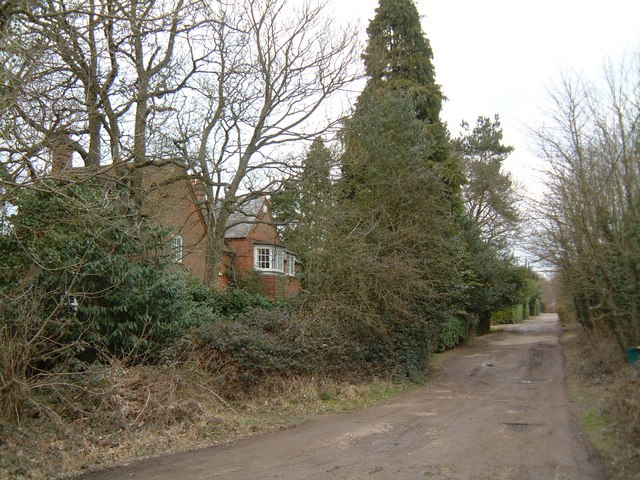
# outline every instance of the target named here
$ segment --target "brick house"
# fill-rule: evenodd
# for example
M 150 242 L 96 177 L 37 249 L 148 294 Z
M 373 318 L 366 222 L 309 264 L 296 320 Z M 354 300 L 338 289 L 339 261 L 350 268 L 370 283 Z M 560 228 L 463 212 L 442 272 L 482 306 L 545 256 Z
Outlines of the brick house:
M 251 199 L 243 204 L 230 217 L 227 224 L 228 228 L 224 238 L 227 248 L 224 271 L 221 275 L 223 282 L 229 282 L 233 274 L 241 276 L 249 272 L 257 272 L 264 294 L 273 298 L 285 298 L 297 294 L 300 290 L 300 282 L 296 274 L 296 257 L 283 246 L 279 232 L 273 222 L 270 209 L 270 203 L 266 197 L 260 196 Z
M 295 255 L 286 249 L 274 224 L 270 209 L 270 202 L 264 195 L 250 198 L 240 205 L 229 217 L 225 237 L 225 248 L 218 284 L 221 288 L 225 288 L 241 279 L 247 280 L 250 274 L 259 281 L 262 293 L 269 297 L 278 299 L 287 298 L 300 292 L 301 286 L 297 273 L 297 261 Z M 151 207 L 156 221 L 171 227 L 174 235 L 172 241 L 174 260 L 203 281 L 205 276 L 206 220 L 198 204 L 202 197 L 197 184 L 186 179 L 175 182 L 169 187 L 155 187 L 153 183 L 167 174 L 165 170 L 159 177 L 157 173 L 151 176 L 150 195 L 147 200 L 148 204 L 160 207 Z
M 225 239 L 226 248 L 223 258 L 223 266 L 219 275 L 218 287 L 226 288 L 236 280 L 251 274 L 259 280 L 262 293 L 271 298 L 287 298 L 300 292 L 301 285 L 296 273 L 297 258 L 283 246 L 279 232 L 273 223 L 269 201 L 265 196 L 250 197 L 229 217 Z M 206 230 L 206 218 L 201 207 L 204 193 L 197 183 L 187 176 L 184 167 L 174 164 L 144 166 L 145 216 L 171 229 L 172 239 L 171 251 L 175 262 L 201 280 L 205 279 L 205 261 L 207 241 Z M 65 161 L 61 163 L 59 154 L 52 162 L 51 176 L 88 175 L 100 176 L 107 180 L 115 177 L 115 171 L 109 164 L 92 170 L 82 167 L 72 167 L 70 151 Z

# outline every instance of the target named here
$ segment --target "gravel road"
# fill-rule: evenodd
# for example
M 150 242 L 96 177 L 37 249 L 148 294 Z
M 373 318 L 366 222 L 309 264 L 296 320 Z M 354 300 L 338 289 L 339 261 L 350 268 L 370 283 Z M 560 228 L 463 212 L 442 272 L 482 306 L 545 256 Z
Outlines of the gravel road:
M 228 479 L 233 480 L 292 479 L 454 479 L 493 480 L 602 479 L 606 476 L 597 458 L 580 432 L 568 401 L 564 380 L 563 354 L 559 342 L 560 328 L 556 315 L 542 315 L 521 324 L 508 326 L 504 331 L 486 336 L 447 355 L 437 378 L 427 386 L 386 404 L 357 413 L 323 416 L 298 427 L 242 440 L 234 444 L 175 455 L 150 459 L 124 467 L 85 476 L 85 480 L 129 479 L 134 478 L 154 480 Z

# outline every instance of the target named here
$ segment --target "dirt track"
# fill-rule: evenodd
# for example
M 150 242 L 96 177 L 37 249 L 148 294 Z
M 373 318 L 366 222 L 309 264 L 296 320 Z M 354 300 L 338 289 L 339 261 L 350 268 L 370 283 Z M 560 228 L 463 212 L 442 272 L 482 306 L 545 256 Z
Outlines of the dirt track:
M 443 365 L 438 379 L 423 388 L 386 405 L 368 409 L 359 413 L 327 416 L 295 428 L 252 438 L 231 445 L 147 460 L 130 466 L 82 477 L 88 479 L 241 479 L 416 479 L 420 478 L 492 480 L 513 479 L 601 479 L 606 477 L 597 459 L 593 457 L 572 416 L 564 385 L 563 355 L 558 340 L 560 329 L 555 315 L 543 315 L 520 325 L 508 326 L 503 332 L 483 337 L 472 345 L 451 353 Z

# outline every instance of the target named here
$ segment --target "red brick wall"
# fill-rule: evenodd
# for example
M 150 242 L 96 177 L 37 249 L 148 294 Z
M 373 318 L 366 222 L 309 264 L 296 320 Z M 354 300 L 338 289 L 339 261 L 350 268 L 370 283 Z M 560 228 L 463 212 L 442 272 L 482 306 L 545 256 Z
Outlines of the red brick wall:
M 184 254 L 183 265 L 203 281 L 205 276 L 206 233 L 204 224 L 197 206 L 191 184 L 187 179 L 166 183 L 169 179 L 177 177 L 184 173 L 179 167 L 165 166 L 161 168 L 148 166 L 145 171 L 145 185 L 149 190 L 145 208 L 154 219 L 172 228 L 172 233 L 182 235 Z M 277 230 L 271 223 L 272 219 L 269 211 L 259 218 L 246 238 L 226 239 L 226 247 L 234 253 L 223 260 L 223 271 L 218 280 L 218 287 L 226 288 L 230 281 L 228 272 L 232 267 L 237 275 L 254 269 L 253 249 L 255 243 L 283 246 Z M 300 282 L 298 278 L 265 272 L 260 272 L 263 294 L 272 298 L 295 295 L 300 292 Z
M 183 260 L 182 265 L 203 281 L 205 274 L 206 232 L 202 217 L 195 200 L 194 193 L 189 179 L 184 178 L 174 181 L 170 181 L 184 175 L 184 171 L 180 166 L 166 165 L 162 167 L 149 166 L 144 168 L 145 188 L 148 192 L 145 198 L 144 209 L 148 213 L 149 217 L 170 228 L 172 235 L 181 235 L 183 239 Z
M 298 277 L 287 276 L 286 279 L 285 291 L 286 297 L 294 296 L 300 293 L 301 289 L 301 283 Z
M 278 232 L 275 226 L 266 222 L 273 222 L 271 214 L 267 213 L 260 217 L 251 232 L 249 233 L 248 238 L 259 243 L 262 243 L 280 246 L 282 245 Z
M 231 262 L 234 269 L 238 272 L 240 272 L 253 269 L 253 241 L 249 238 L 242 238 L 238 239 L 227 239 L 225 242 L 228 248 L 234 252 Z

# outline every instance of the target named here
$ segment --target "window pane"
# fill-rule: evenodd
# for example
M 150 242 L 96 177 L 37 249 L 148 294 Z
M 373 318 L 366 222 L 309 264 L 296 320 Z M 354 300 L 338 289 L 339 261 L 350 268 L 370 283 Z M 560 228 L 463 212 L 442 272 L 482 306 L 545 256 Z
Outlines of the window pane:
M 280 271 L 284 271 L 284 251 L 280 249 L 276 249 L 276 253 L 274 263 L 274 270 Z
M 271 249 L 267 247 L 261 247 L 256 249 L 256 267 L 260 269 L 271 269 Z
M 286 258 L 287 263 L 286 266 L 286 271 L 287 275 L 289 275 L 294 276 L 296 272 L 295 271 L 295 256 L 291 255 L 287 255 Z
M 182 263 L 183 257 L 183 239 L 181 235 L 177 235 L 173 237 L 172 242 L 173 258 L 176 263 Z

